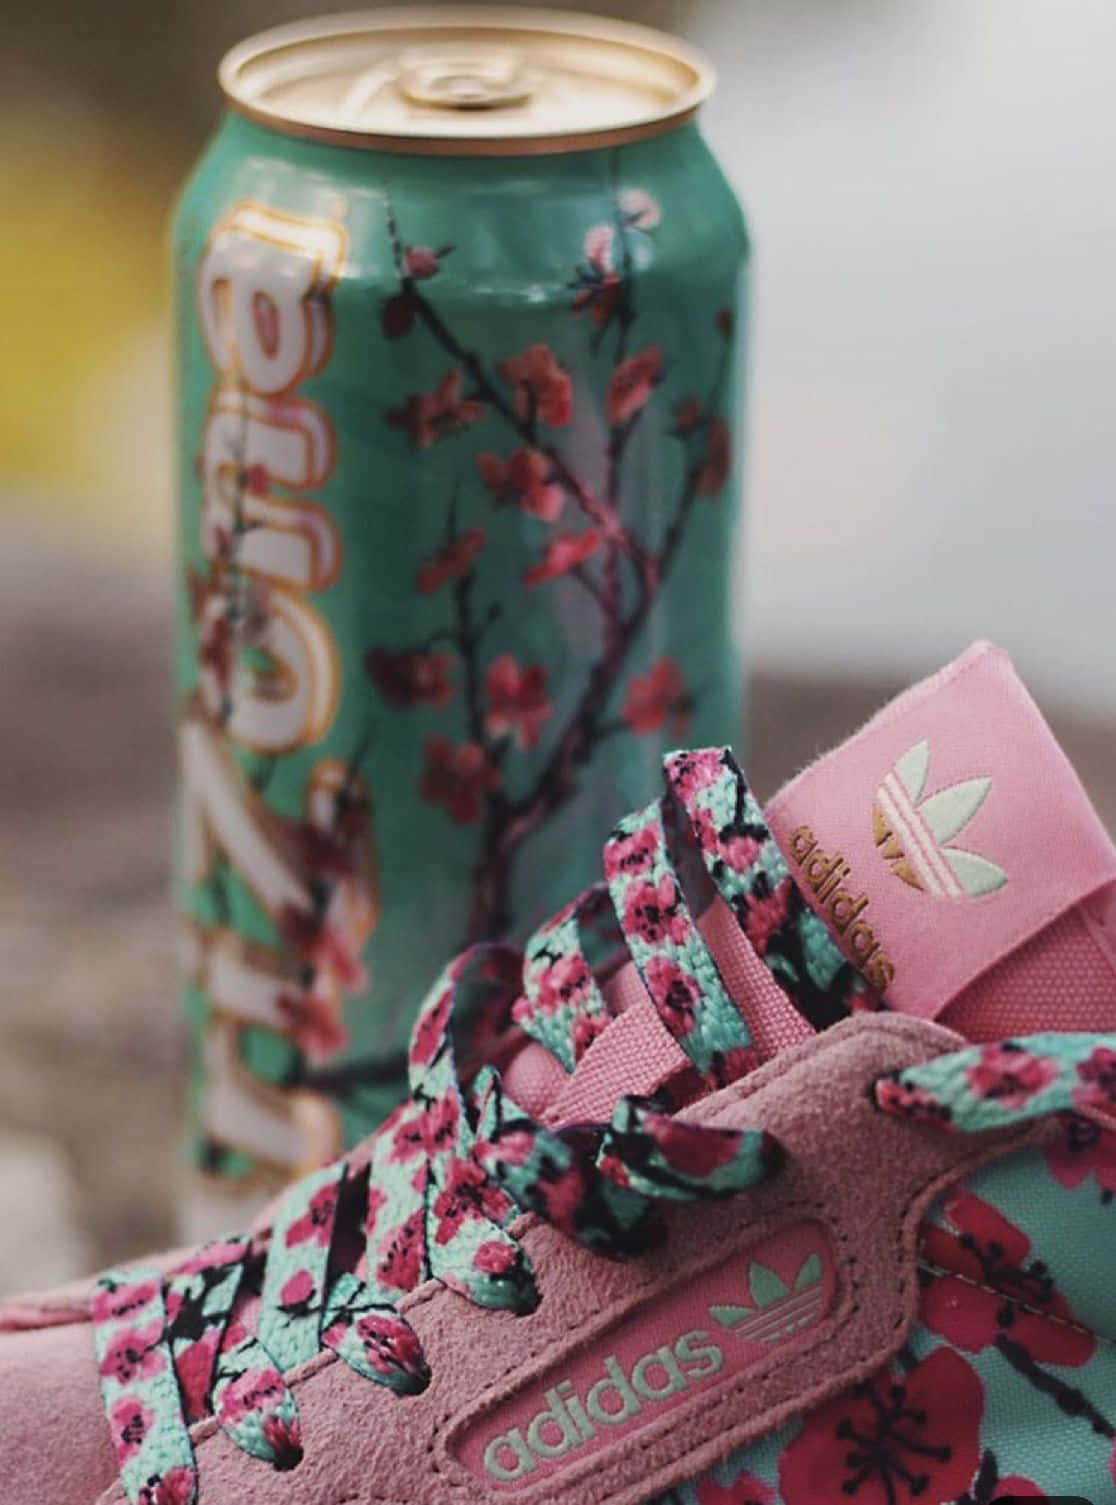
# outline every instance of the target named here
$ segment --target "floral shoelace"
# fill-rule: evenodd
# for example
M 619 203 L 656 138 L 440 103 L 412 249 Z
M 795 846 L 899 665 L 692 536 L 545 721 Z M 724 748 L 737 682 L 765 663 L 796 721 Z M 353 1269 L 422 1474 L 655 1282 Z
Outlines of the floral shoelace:
M 419 1338 L 399 1308 L 402 1297 L 433 1278 L 481 1306 L 527 1314 L 538 1302 L 533 1271 L 510 1226 L 528 1211 L 602 1256 L 623 1257 L 647 1248 L 662 1234 L 661 1202 L 727 1197 L 763 1179 L 778 1161 L 778 1146 L 760 1130 L 732 1131 L 685 1123 L 672 1115 L 679 1102 L 734 1080 L 758 1062 L 753 1041 L 694 919 L 716 892 L 728 904 L 754 948 L 803 1014 L 819 1028 L 874 1000 L 801 895 L 730 752 L 715 749 L 667 756 L 663 799 L 621 822 L 604 848 L 605 881 L 589 889 L 532 936 L 523 955 L 500 945 L 476 948 L 453 961 L 428 995 L 415 1025 L 409 1059 L 410 1098 L 358 1150 L 291 1187 L 268 1230 L 211 1243 L 169 1273 L 117 1270 L 100 1278 L 92 1303 L 97 1362 L 123 1488 L 134 1505 L 194 1505 L 198 1483 L 189 1427 L 211 1415 L 241 1450 L 284 1470 L 302 1458 L 298 1408 L 283 1375 L 327 1349 L 365 1378 L 405 1395 L 423 1391 L 430 1377 Z M 681 1091 L 651 1099 L 623 1097 L 608 1121 L 549 1130 L 508 1100 L 484 1052 L 513 1026 L 548 1049 L 569 1073 L 614 1016 L 601 981 L 629 957 L 691 1069 Z

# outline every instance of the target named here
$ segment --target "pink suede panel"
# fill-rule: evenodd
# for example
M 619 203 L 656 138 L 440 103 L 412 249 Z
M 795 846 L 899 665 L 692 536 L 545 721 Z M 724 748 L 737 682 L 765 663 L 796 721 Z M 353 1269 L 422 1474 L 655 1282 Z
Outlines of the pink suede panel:
M 655 1254 L 620 1265 L 599 1259 L 528 1216 L 519 1231 L 540 1283 L 541 1305 L 529 1318 L 481 1310 L 435 1283 L 424 1286 L 403 1304 L 431 1360 L 433 1383 L 420 1397 L 399 1398 L 358 1378 L 329 1356 L 290 1377 L 301 1410 L 306 1459 L 293 1473 L 280 1477 L 242 1455 L 209 1422 L 195 1430 L 203 1505 L 491 1505 L 508 1500 L 508 1489 L 484 1483 L 459 1461 L 461 1440 L 530 1387 L 537 1388 L 580 1353 L 673 1292 L 681 1302 L 694 1281 L 759 1242 L 807 1222 L 820 1225 L 833 1252 L 836 1293 L 831 1311 L 802 1341 L 742 1373 L 719 1373 L 646 1428 L 611 1439 L 588 1459 L 571 1458 L 556 1477 L 523 1481 L 514 1492 L 519 1505 L 635 1505 L 694 1476 L 729 1451 L 874 1371 L 901 1343 L 913 1319 L 917 1297 L 915 1251 L 918 1222 L 936 1195 L 964 1171 L 1037 1137 L 1039 1130 L 982 1138 L 979 1143 L 878 1114 L 869 1102 L 868 1085 L 880 1073 L 957 1047 L 959 1037 L 939 1027 L 899 1016 L 869 1015 L 849 1020 L 772 1061 L 744 1080 L 686 1111 L 686 1118 L 728 1126 L 761 1126 L 779 1136 L 788 1161 L 766 1186 L 725 1203 L 671 1212 L 669 1239 Z M 45 1496 L 32 1487 L 16 1505 L 91 1505 L 86 1496 Z M 118 1484 L 104 1493 L 101 1505 L 124 1505 Z
M 608 1331 L 459 1434 L 453 1454 L 483 1482 L 517 1492 L 525 1480 L 558 1479 L 575 1452 L 579 1463 L 607 1449 L 616 1438 L 654 1427 L 684 1405 L 687 1396 L 719 1376 L 738 1375 L 804 1344 L 830 1311 L 836 1292 L 836 1270 L 832 1250 L 820 1224 L 804 1221 L 788 1227 L 638 1308 Z M 760 1307 L 751 1289 L 752 1272 L 757 1268 L 783 1282 L 784 1296 Z M 738 1325 L 727 1329 L 717 1312 L 726 1320 L 739 1313 Z M 795 1281 L 803 1272 L 808 1279 L 800 1290 Z
M 772 828 L 808 898 L 848 953 L 895 1009 L 926 1018 L 937 1017 L 968 986 L 1071 909 L 1116 880 L 1116 850 L 1039 712 L 1000 649 L 978 644 L 940 674 L 904 694 L 844 745 L 806 770 L 777 796 L 767 811 Z M 966 853 L 998 866 L 1007 877 L 1000 887 L 982 893 L 966 890 Z M 887 960 L 886 988 L 872 975 Z M 836 893 L 846 924 L 835 924 Z M 983 794 L 969 781 L 991 779 Z M 921 888 L 899 877 L 904 866 Z M 947 792 L 963 785 L 950 808 Z M 826 865 L 836 859 L 833 880 Z
M 84 1323 L 0 1336 L 0 1500 L 5 1505 L 90 1505 L 116 1478 L 116 1468 L 101 1402 L 90 1327 Z

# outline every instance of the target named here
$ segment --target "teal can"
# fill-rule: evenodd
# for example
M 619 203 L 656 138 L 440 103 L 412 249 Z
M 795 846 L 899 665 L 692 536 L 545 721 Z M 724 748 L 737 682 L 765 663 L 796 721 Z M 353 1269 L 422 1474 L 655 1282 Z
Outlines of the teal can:
M 282 28 L 242 44 L 221 65 L 227 113 L 180 199 L 174 238 L 181 450 L 177 669 L 181 781 L 177 873 L 192 1061 L 193 1233 L 224 1225 L 288 1177 L 361 1137 L 402 1092 L 402 1054 L 418 1001 L 446 958 L 469 941 L 529 929 L 599 873 L 600 844 L 617 816 L 653 795 L 664 748 L 736 739 L 742 669 L 733 634 L 732 562 L 739 509 L 742 305 L 747 239 L 741 212 L 694 119 L 712 83 L 707 63 L 677 40 L 645 29 L 558 12 L 408 9 Z

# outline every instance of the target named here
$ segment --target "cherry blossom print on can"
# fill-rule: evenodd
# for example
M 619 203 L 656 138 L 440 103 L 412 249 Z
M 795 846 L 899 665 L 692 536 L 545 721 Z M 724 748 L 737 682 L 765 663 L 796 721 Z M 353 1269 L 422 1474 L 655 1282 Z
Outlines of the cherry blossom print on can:
M 417 1005 L 442 960 L 465 943 L 505 934 L 520 937 L 597 870 L 601 829 L 654 792 L 661 753 L 682 739 L 724 743 L 738 738 L 741 667 L 732 636 L 730 563 L 739 506 L 738 376 L 747 239 L 739 209 L 692 116 L 710 81 L 699 58 L 664 36 L 654 101 L 620 76 L 626 28 L 598 28 L 582 108 L 553 114 L 553 91 L 536 86 L 549 66 L 525 20 L 518 104 L 437 113 L 406 104 L 405 78 L 346 118 L 319 80 L 286 97 L 311 25 L 283 38 L 284 73 L 268 73 L 269 38 L 237 48 L 221 69 L 230 109 L 179 203 L 175 234 L 180 412 L 179 737 L 181 777 L 178 878 L 193 1056 L 192 1135 L 201 1184 L 195 1232 L 215 1232 L 297 1170 L 321 1162 L 376 1124 L 403 1090 L 402 1056 Z M 437 13 L 414 12 L 404 27 L 370 20 L 353 48 L 373 48 L 382 71 L 438 40 Z

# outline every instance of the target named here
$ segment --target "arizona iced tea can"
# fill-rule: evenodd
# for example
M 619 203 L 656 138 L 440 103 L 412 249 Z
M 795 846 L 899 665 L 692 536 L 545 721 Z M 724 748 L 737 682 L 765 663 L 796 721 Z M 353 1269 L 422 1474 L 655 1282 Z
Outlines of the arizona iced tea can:
M 686 738 L 708 743 L 736 736 L 741 675 L 730 626 L 730 571 L 740 469 L 737 377 L 746 235 L 740 211 L 694 120 L 712 81 L 706 61 L 675 39 L 643 28 L 559 12 L 414 7 L 279 28 L 235 48 L 219 70 L 227 114 L 183 194 L 176 221 L 181 527 L 177 657 L 181 783 L 178 890 L 185 922 L 186 998 L 192 1038 L 196 1233 L 236 1215 L 283 1179 L 365 1133 L 403 1089 L 403 1051 L 418 1001 L 446 957 L 470 940 L 527 929 L 598 873 L 601 842 L 617 815 L 654 793 L 662 750 Z

